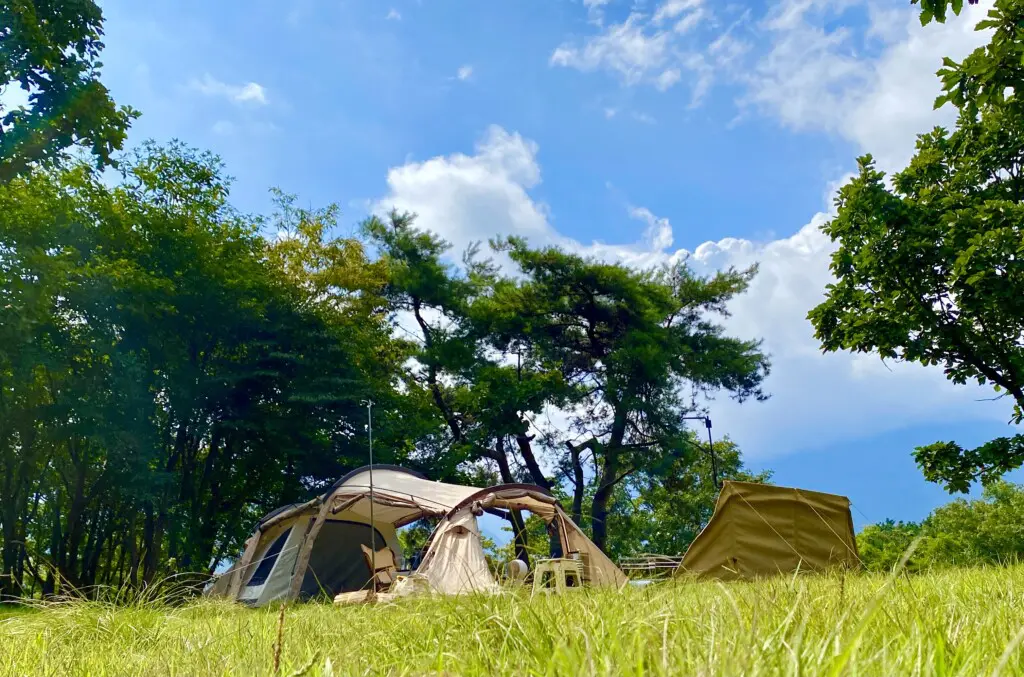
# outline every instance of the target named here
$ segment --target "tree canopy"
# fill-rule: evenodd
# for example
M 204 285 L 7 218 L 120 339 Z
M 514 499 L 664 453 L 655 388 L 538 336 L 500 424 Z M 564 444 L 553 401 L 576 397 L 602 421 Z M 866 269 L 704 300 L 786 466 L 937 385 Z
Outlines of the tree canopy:
M 260 220 L 236 213 L 226 201 L 228 186 L 217 158 L 175 145 L 146 147 L 122 164 L 122 181 L 112 188 L 86 165 L 36 171 L 0 186 L 0 515 L 3 540 L 3 592 L 17 592 L 30 566 L 33 579 L 50 591 L 58 581 L 75 586 L 150 582 L 172 570 L 205 571 L 238 547 L 258 514 L 321 489 L 363 459 L 363 398 L 391 398 L 393 372 L 406 353 L 392 340 L 382 312 L 367 308 L 380 268 L 367 262 L 357 243 L 326 239 L 321 228 L 331 212 L 298 214 L 295 238 L 272 242 L 259 235 Z M 343 277 L 365 293 L 357 297 L 323 292 Z M 320 280 L 317 265 L 329 260 L 332 279 Z
M 1012 421 L 1024 421 L 1024 166 L 1024 103 L 1019 96 L 1020 54 L 1024 54 L 1024 35 L 1019 30 L 1022 4 L 1014 0 L 1000 0 L 980 27 L 996 28 L 991 42 L 957 64 L 947 59 L 941 73 L 945 93 L 936 104 L 950 102 L 960 110 L 954 130 L 939 128 L 918 137 L 917 152 L 907 167 L 887 180 L 870 155 L 860 158 L 858 175 L 841 189 L 836 200 L 838 216 L 822 228 L 837 245 L 830 267 L 837 281 L 827 287 L 825 300 L 808 314 L 824 351 L 853 350 L 942 368 L 951 382 L 988 384 L 1013 401 Z M 1004 439 L 968 453 L 951 442 L 920 448 L 915 456 L 929 479 L 945 483 L 951 491 L 965 491 L 973 479 L 991 480 L 1024 462 L 1019 440 Z M 929 3 L 921 17 L 942 19 L 945 3 Z
M 70 147 L 86 148 L 100 167 L 113 163 L 113 153 L 122 148 L 128 128 L 138 112 L 128 107 L 117 107 L 100 79 L 103 21 L 102 11 L 93 0 L 0 0 L 0 93 L 12 86 L 18 87 L 27 95 L 28 105 L 5 110 L 0 103 L 0 184 L 24 173 L 35 163 L 56 161 Z
M 921 523 L 887 521 L 865 527 L 857 537 L 860 556 L 869 570 L 882 571 L 890 570 L 906 558 L 906 568 L 912 571 L 940 567 L 1009 564 L 1019 562 L 1024 552 L 1024 487 L 997 480 L 986 487 L 981 497 L 973 500 L 958 499 L 936 509 Z
M 517 268 L 504 271 L 473 247 L 459 261 L 442 238 L 416 228 L 412 214 L 368 218 L 357 237 L 336 237 L 337 207 L 300 209 L 294 197 L 275 190 L 276 211 L 267 217 L 240 213 L 229 204 L 230 186 L 218 157 L 177 144 L 143 146 L 119 162 L 119 180 L 107 180 L 88 162 L 39 164 L 0 186 L 0 595 L 47 594 L 70 587 L 149 585 L 177 571 L 208 573 L 237 552 L 255 520 L 280 505 L 308 499 L 366 459 L 365 401 L 375 401 L 376 460 L 402 463 L 437 479 L 482 483 L 527 481 L 562 495 L 603 546 L 625 550 L 634 523 L 621 509 L 633 500 L 654 506 L 663 530 L 681 530 L 665 542 L 681 548 L 711 511 L 715 490 L 704 472 L 708 457 L 679 417 L 701 408 L 692 398 L 724 390 L 738 399 L 761 398 L 768 362 L 757 340 L 730 338 L 713 319 L 750 281 L 753 269 L 699 278 L 681 264 L 666 269 L 635 270 L 512 239 L 492 245 Z M 547 551 L 548 534 L 516 512 L 508 515 L 518 556 Z M 719 449 L 727 474 L 740 472 L 739 451 L 729 444 Z M 553 410 L 567 413 L 563 427 L 542 423 Z

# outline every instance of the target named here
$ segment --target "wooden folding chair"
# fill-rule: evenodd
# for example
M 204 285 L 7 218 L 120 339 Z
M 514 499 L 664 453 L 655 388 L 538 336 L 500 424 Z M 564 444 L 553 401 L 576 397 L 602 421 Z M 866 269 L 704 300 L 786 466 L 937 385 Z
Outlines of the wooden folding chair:
M 397 566 L 395 562 L 394 554 L 388 546 L 377 551 L 375 556 L 370 548 L 361 544 L 361 548 L 368 568 L 373 572 L 373 580 L 374 588 L 378 591 L 387 591 L 397 578 Z

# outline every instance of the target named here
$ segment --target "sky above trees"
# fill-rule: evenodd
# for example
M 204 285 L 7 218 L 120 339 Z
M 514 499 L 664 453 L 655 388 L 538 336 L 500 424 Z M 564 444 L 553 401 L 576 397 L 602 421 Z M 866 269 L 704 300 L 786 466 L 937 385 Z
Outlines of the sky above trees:
M 939 370 L 881 362 L 875 355 L 821 355 L 805 315 L 822 297 L 832 245 L 817 229 L 830 216 L 833 190 L 856 169 L 855 156 L 870 151 L 885 172 L 904 166 L 913 151 L 915 134 L 953 120 L 953 110 L 932 111 L 941 56 L 961 57 L 987 38 L 972 28 L 991 3 L 966 8 L 960 20 L 921 28 L 915 8 L 881 0 L 779 0 L 725 4 L 697 1 L 569 0 L 471 4 L 446 0 L 266 2 L 246 3 L 105 2 L 104 80 L 116 101 L 144 111 L 129 134 L 129 145 L 178 137 L 221 154 L 236 181 L 232 201 L 241 208 L 266 211 L 272 186 L 299 193 L 300 203 L 342 203 L 341 230 L 350 232 L 366 215 L 394 207 L 419 213 L 418 225 L 453 241 L 456 253 L 473 240 L 509 234 L 612 260 L 646 264 L 691 256 L 698 271 L 761 263 L 750 290 L 731 303 L 730 334 L 763 337 L 774 368 L 764 385 L 772 399 L 739 407 L 722 400 L 711 405 L 716 436 L 729 434 L 750 462 L 775 468 L 775 481 L 848 494 L 869 519 L 919 519 L 946 497 L 940 488 L 925 483 L 909 454 L 914 446 L 953 437 L 970 446 L 1006 432 L 1007 408 L 983 388 L 950 386 Z

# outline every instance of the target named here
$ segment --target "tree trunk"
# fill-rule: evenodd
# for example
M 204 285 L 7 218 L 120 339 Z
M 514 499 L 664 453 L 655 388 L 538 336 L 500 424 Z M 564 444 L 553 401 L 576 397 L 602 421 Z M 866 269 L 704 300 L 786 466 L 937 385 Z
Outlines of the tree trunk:
M 529 566 L 528 537 L 525 528 L 525 523 L 520 510 L 510 510 L 508 513 L 514 536 L 515 558 L 521 560 Z M 503 439 L 499 439 L 496 449 L 491 457 L 498 463 L 500 477 L 504 483 L 514 483 L 515 479 L 511 472 Z
M 133 511 L 131 515 L 129 524 L 126 530 L 126 547 L 128 548 L 130 557 L 130 566 L 128 576 L 128 584 L 133 588 L 137 588 L 139 579 L 138 574 L 141 561 L 139 549 L 135 529 L 137 514 Z
M 571 518 L 578 526 L 582 517 L 583 503 L 585 491 L 585 480 L 582 459 L 582 450 L 586 448 L 593 448 L 597 443 L 596 439 L 592 438 L 581 445 L 575 445 L 568 441 L 564 442 L 570 451 L 570 459 L 572 474 L 571 480 L 573 484 L 573 496 L 571 510 Z
M 607 526 L 606 521 L 608 513 L 608 504 L 615 484 L 606 482 L 607 475 L 603 473 L 602 480 L 594 495 L 591 508 L 592 534 L 592 540 L 602 551 L 606 550 L 607 538 Z
M 552 488 L 553 484 L 543 473 L 532 450 L 531 437 L 525 434 L 516 435 L 516 441 L 522 456 L 529 472 L 534 483 L 548 490 Z
M 592 533 L 592 541 L 602 549 L 606 551 L 608 524 L 607 526 L 608 507 L 615 485 L 619 479 L 619 456 L 625 436 L 627 422 L 625 413 L 616 406 L 609 443 L 602 447 L 604 457 L 597 488 L 591 505 Z
M 2 561 L 2 569 L 0 569 L 0 601 L 21 596 L 21 583 L 16 574 L 18 559 L 20 551 L 20 539 L 16 529 L 16 524 L 12 519 L 9 523 L 5 516 L 2 529 L 3 535 L 3 544 L 0 550 L 0 561 Z

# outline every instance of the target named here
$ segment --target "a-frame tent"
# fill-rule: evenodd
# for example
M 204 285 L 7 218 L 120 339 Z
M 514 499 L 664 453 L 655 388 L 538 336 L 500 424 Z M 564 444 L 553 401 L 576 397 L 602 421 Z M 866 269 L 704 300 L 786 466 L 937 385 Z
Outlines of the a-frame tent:
M 840 495 L 756 483 L 724 481 L 712 517 L 687 550 L 677 572 L 724 580 L 747 579 L 798 571 L 823 571 L 836 568 L 859 568 L 861 564 L 855 539 L 849 499 Z

